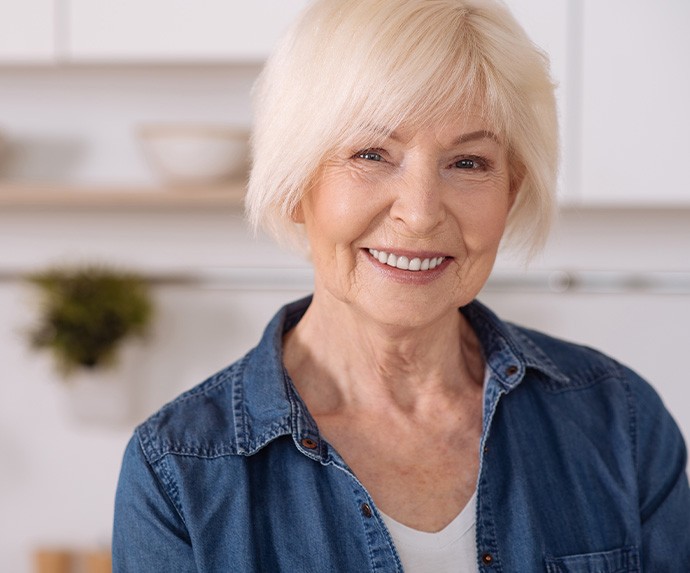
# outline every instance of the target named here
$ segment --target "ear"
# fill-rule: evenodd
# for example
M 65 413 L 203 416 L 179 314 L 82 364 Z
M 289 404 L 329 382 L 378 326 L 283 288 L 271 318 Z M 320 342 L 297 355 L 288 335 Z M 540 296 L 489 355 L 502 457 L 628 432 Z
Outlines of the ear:
M 515 161 L 511 168 L 510 184 L 509 193 L 510 199 L 509 210 L 512 209 L 516 199 L 524 181 L 526 170 L 524 164 L 519 161 Z
M 306 224 L 305 212 L 309 212 L 310 210 L 311 193 L 317 179 L 317 176 L 312 176 L 309 180 L 301 194 L 301 196 L 297 204 L 290 214 L 290 218 L 293 223 L 300 224 Z
M 301 200 L 294 209 L 290 215 L 290 219 L 295 223 L 300 224 L 304 224 L 305 220 L 304 215 L 303 201 Z

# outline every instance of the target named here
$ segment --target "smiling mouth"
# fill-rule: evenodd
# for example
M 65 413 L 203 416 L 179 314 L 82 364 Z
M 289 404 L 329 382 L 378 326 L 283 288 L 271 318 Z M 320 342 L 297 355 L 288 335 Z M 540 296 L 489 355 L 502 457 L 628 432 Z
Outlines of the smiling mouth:
M 417 272 L 418 271 L 427 271 L 435 269 L 438 266 L 447 258 L 445 257 L 420 258 L 418 257 L 410 258 L 403 255 L 398 255 L 370 248 L 369 247 L 368 252 L 381 263 L 398 269 Z

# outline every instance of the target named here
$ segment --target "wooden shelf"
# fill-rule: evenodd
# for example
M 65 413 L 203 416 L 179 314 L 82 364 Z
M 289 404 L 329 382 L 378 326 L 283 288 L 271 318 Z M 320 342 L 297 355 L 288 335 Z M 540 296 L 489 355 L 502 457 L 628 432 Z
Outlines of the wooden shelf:
M 16 208 L 20 209 L 75 208 L 103 209 L 174 208 L 233 208 L 238 209 L 242 207 L 245 191 L 245 182 L 232 182 L 221 187 L 162 187 L 158 188 L 87 186 L 76 187 L 60 185 L 40 184 L 0 184 L 0 209 Z

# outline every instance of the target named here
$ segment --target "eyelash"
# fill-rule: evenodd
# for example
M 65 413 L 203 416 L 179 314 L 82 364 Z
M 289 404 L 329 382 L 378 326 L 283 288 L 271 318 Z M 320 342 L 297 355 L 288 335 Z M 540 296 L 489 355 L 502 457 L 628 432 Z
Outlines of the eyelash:
M 450 165 L 461 170 L 486 170 L 490 167 L 490 163 L 487 159 L 477 156 L 468 156 L 457 160 Z M 376 149 L 365 149 L 354 154 L 353 158 L 362 159 L 368 161 L 380 162 L 384 161 L 383 155 L 381 151 Z M 475 164 L 471 166 L 460 167 L 460 164 L 467 163 L 469 162 Z
M 467 167 L 468 170 L 487 170 L 490 166 L 490 162 L 486 159 L 481 157 L 475 156 L 468 156 L 460 159 L 454 162 L 452 166 L 460 168 L 458 165 L 467 162 L 473 162 L 476 166 L 471 167 Z
M 382 154 L 379 150 L 373 149 L 365 149 L 354 154 L 353 158 L 364 159 L 370 161 L 374 161 L 379 162 L 384 160 Z M 373 159 L 367 156 L 373 156 L 374 154 L 379 159 Z

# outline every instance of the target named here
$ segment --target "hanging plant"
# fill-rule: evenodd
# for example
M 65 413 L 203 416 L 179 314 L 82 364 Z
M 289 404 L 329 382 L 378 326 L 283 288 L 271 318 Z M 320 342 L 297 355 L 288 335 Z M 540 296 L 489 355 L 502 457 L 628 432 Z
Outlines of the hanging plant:
M 146 281 L 136 274 L 117 271 L 99 265 L 72 269 L 53 269 L 31 275 L 28 280 L 39 289 L 39 319 L 36 327 L 29 332 L 32 348 L 50 350 L 62 375 L 67 376 L 79 369 L 98 369 L 111 366 L 116 363 L 118 348 L 124 340 L 132 336 L 143 336 L 152 319 L 153 306 Z

